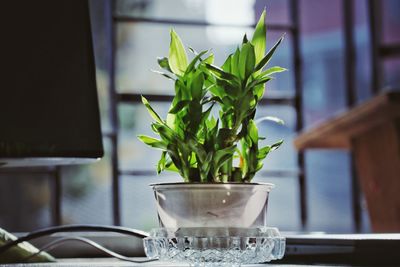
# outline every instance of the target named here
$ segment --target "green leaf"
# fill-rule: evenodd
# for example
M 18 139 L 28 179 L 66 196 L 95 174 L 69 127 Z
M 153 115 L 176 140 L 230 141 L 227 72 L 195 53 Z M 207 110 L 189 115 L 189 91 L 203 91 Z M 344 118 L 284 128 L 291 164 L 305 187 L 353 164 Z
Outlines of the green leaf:
M 236 109 L 235 109 L 237 120 L 239 120 L 238 122 L 240 123 L 247 114 L 252 113 L 255 107 L 253 106 L 256 104 L 254 96 L 252 91 L 248 91 L 247 93 L 238 100 L 238 104 Z
M 246 87 L 250 89 L 259 85 L 264 84 L 273 78 L 269 77 L 264 77 L 262 78 L 257 78 L 252 81 L 252 82 Z
M 253 45 L 250 43 L 245 43 L 242 47 L 239 58 L 239 75 L 242 80 L 246 80 L 253 72 L 255 64 L 255 53 Z
M 213 160 L 215 168 L 215 169 L 219 169 L 226 161 L 233 158 L 233 155 L 236 149 L 236 145 L 235 145 L 222 149 L 217 150 L 215 153 Z
M 240 92 L 241 88 L 235 84 L 233 84 L 229 82 L 226 80 L 218 79 L 217 81 L 217 85 L 219 85 L 219 87 L 222 87 L 224 91 L 224 95 L 226 95 L 232 97 L 237 97 Z
M 188 65 L 187 55 L 181 40 L 177 34 L 172 28 L 170 32 L 171 39 L 169 51 L 169 65 L 173 73 L 177 74 L 178 75 L 182 75 L 185 71 Z
M 215 151 L 216 138 L 218 129 L 219 121 L 216 121 L 213 116 L 211 119 L 205 121 L 205 134 L 204 147 L 206 151 Z
M 203 112 L 201 116 L 201 120 L 200 124 L 206 123 L 205 122 L 208 118 L 210 114 L 213 107 L 213 105 L 211 105 L 207 110 Z
M 139 135 L 137 136 L 139 140 L 147 145 L 148 145 L 154 148 L 157 148 L 165 150 L 167 148 L 166 144 L 162 141 L 148 136 L 143 135 Z
M 214 97 L 218 97 L 220 99 L 224 97 L 225 96 L 225 92 L 223 88 L 219 86 L 214 86 L 210 88 L 209 91 Z
M 166 70 L 167 70 L 172 73 L 172 71 L 170 67 L 168 62 L 168 58 L 164 57 L 160 58 L 157 58 L 157 61 L 160 67 Z
M 165 73 L 160 71 L 154 70 L 150 70 L 153 72 L 161 75 L 171 80 L 175 80 L 173 77 L 168 74 Z
M 206 51 L 208 50 L 204 51 L 203 51 L 195 56 L 191 62 L 186 69 L 186 73 L 188 73 L 193 70 L 194 67 L 196 63 L 200 60 L 201 60 L 201 56 L 202 56 L 209 51 Z
M 202 103 L 201 101 L 201 105 L 204 105 L 211 102 L 217 102 L 222 103 L 222 101 L 220 97 L 216 96 L 213 96 L 209 98 L 207 97 L 203 98 Z
M 172 107 L 169 111 L 168 113 L 172 114 L 176 114 L 177 113 L 187 106 L 190 102 L 190 100 L 184 100 L 177 102 L 177 104 Z
M 275 73 L 278 73 L 283 72 L 288 70 L 286 68 L 278 67 L 280 66 L 275 66 L 273 67 L 272 67 L 262 72 L 257 76 L 259 77 L 263 77 L 268 76 Z
M 233 156 L 232 154 L 226 154 L 222 156 L 221 156 L 215 165 L 215 169 L 217 169 L 217 170 L 223 166 L 221 165 L 223 165 L 230 160 L 232 160 Z
M 249 147 L 247 141 L 246 143 L 245 139 L 242 139 L 241 144 L 242 149 L 241 150 L 241 166 L 243 176 L 246 176 L 248 171 L 248 151 Z
M 193 47 L 189 46 L 188 48 L 190 52 L 192 52 L 194 55 L 198 55 L 199 54 Z
M 152 118 L 158 122 L 160 123 L 164 123 L 162 119 L 160 117 L 154 110 L 151 106 L 150 104 L 144 96 L 141 96 L 142 103 L 144 104 Z
M 262 160 L 268 155 L 271 150 L 271 147 L 270 146 L 266 146 L 258 150 L 257 157 L 257 159 L 261 161 Z
M 199 71 L 194 74 L 191 85 L 191 94 L 193 99 L 195 99 L 200 100 L 202 93 L 204 81 L 204 77 L 202 72 Z
M 218 67 L 207 63 L 206 64 L 207 69 L 211 71 L 216 77 L 224 79 L 230 81 L 234 81 L 237 83 L 238 81 L 236 76 L 230 73 L 226 72 Z
M 190 100 L 190 92 L 184 82 L 180 79 L 176 79 L 175 84 L 175 94 L 174 101 L 177 100 Z
M 248 124 L 248 133 L 251 140 L 253 144 L 257 144 L 259 139 L 258 136 L 258 130 L 256 125 L 253 120 L 250 120 Z
M 214 55 L 215 54 L 211 53 L 210 54 L 206 59 L 205 58 L 203 62 L 209 64 L 213 64 L 214 62 Z
M 175 122 L 176 120 L 176 115 L 171 113 L 168 113 L 167 116 L 166 121 L 166 125 L 172 129 L 176 130 L 175 127 L 176 126 L 177 126 Z
M 217 141 L 220 147 L 225 147 L 233 143 L 236 138 L 236 134 L 235 133 L 232 129 L 226 128 L 220 128 L 218 132 Z
M 189 139 L 187 142 L 187 146 L 196 154 L 201 162 L 205 162 L 204 161 L 206 158 L 207 154 L 201 144 L 192 139 Z
M 266 11 L 265 8 L 261 15 L 255 29 L 251 42 L 254 46 L 255 56 L 255 61 L 257 65 L 260 62 L 264 55 L 266 48 L 266 28 L 265 21 Z
M 167 152 L 165 151 L 163 151 L 161 155 L 161 157 L 157 165 L 157 173 L 159 174 L 165 169 L 166 161 L 166 156 Z
M 176 142 L 177 138 L 177 136 L 175 132 L 171 129 L 163 124 L 156 124 L 155 127 L 161 138 L 167 142 L 167 144 L 171 143 Z
M 182 165 L 181 160 L 179 157 L 179 153 L 178 148 L 174 145 L 170 144 L 167 146 L 167 150 L 173 164 L 184 179 L 185 179 L 184 172 L 183 174 L 183 169 Z M 168 169 L 170 165 L 167 163 L 166 165 Z
M 200 128 L 201 125 L 200 125 L 202 117 L 202 107 L 199 102 L 195 101 L 192 101 L 189 106 L 189 110 L 188 114 L 189 122 L 187 127 L 188 131 L 186 131 L 194 136 L 195 136 Z
M 216 120 L 213 116 L 208 120 L 206 122 L 207 128 L 210 129 L 214 128 L 214 127 L 218 128 L 219 120 Z
M 271 145 L 271 151 L 278 149 L 283 143 L 283 140 L 279 140 L 279 141 Z
M 207 182 L 207 180 L 208 174 L 212 165 L 211 166 L 211 162 L 213 157 L 213 153 L 211 152 L 209 152 L 203 162 L 201 162 L 200 167 L 199 166 L 200 172 L 201 182 Z
M 232 173 L 232 180 L 235 182 L 242 182 L 242 172 L 240 168 L 234 168 L 234 171 Z
M 270 60 L 274 53 L 277 48 L 280 44 L 284 38 L 284 36 L 282 36 L 262 59 L 256 66 L 254 70 L 255 71 L 261 70 Z
M 265 86 L 263 83 L 262 85 L 254 86 L 254 87 L 253 91 L 256 98 L 258 100 L 262 98 L 264 94 L 265 90 Z
M 231 72 L 231 61 L 232 55 L 229 55 L 228 58 L 227 58 L 222 66 L 222 70 L 224 70 L 226 72 Z
M 180 173 L 179 172 L 179 169 L 178 169 L 170 158 L 168 158 L 166 159 L 165 170 L 176 172 Z
M 231 62 L 231 73 L 236 76 L 239 76 L 239 63 L 240 51 L 238 47 L 232 57 Z

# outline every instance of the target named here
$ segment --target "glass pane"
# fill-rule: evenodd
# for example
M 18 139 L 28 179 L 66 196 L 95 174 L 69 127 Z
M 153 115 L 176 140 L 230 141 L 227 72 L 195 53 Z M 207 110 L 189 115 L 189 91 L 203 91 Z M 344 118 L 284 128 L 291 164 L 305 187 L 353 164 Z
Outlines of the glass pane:
M 399 77 L 400 69 L 400 60 L 399 58 L 395 58 L 393 59 L 388 59 L 384 61 L 383 68 L 383 74 L 384 78 L 383 85 L 384 90 L 399 90 L 400 86 L 400 75 Z
M 104 139 L 103 142 L 105 152 L 105 156 L 99 161 L 88 165 L 62 167 L 62 181 L 63 189 L 62 202 L 62 220 L 64 224 L 79 223 L 112 224 L 112 216 L 111 177 L 110 148 L 110 143 L 108 139 Z
M 293 56 L 292 35 L 287 31 L 283 41 L 274 54 L 273 58 L 271 60 L 268 64 L 267 68 L 274 66 L 280 66 L 289 70 L 284 72 L 271 75 L 275 78 L 267 83 L 266 88 L 267 88 L 265 96 L 294 96 L 294 79 L 295 71 L 293 63 Z M 284 33 L 282 32 L 271 32 L 267 34 L 267 50 L 269 50 L 275 43 Z
M 383 37 L 385 43 L 400 43 L 400 34 L 399 30 L 400 24 L 400 18 L 398 14 L 400 13 L 400 2 L 397 0 L 385 0 L 381 1 L 382 6 L 382 19 Z
M 287 106 L 269 105 L 271 106 L 260 106 L 257 111 L 256 120 L 268 116 L 278 117 L 285 121 L 285 125 L 280 125 L 270 121 L 263 121 L 258 123 L 259 135 L 266 137 L 266 140 L 260 141 L 260 145 L 263 146 L 267 144 L 272 144 L 277 141 L 282 139 L 285 141 L 280 148 L 270 153 L 264 161 L 264 166 L 261 172 L 271 170 L 288 170 L 296 172 L 297 168 L 296 155 L 296 151 L 293 144 L 293 140 L 295 136 L 294 128 L 295 128 L 296 115 L 293 107 Z
M 351 181 L 350 174 L 349 153 L 336 151 L 310 151 L 306 153 L 307 181 L 307 197 L 309 212 L 309 222 L 308 229 L 315 231 L 323 231 L 336 233 L 339 232 L 353 232 L 353 226 L 351 196 Z
M 288 0 L 236 0 L 233 2 L 229 0 L 168 0 L 170 1 L 156 0 L 149 1 L 143 0 L 118 0 L 116 7 L 116 14 L 143 18 L 162 19 L 170 19 L 183 21 L 185 20 L 206 21 L 212 23 L 218 23 L 240 25 L 245 25 L 255 23 L 255 15 L 260 15 L 265 6 L 269 12 L 268 19 L 269 23 L 288 23 Z
M 368 99 L 372 96 L 371 79 L 371 63 L 371 46 L 369 30 L 369 16 L 368 12 L 367 1 L 363 0 L 354 0 L 355 7 L 354 11 L 355 13 L 355 17 L 354 19 L 356 24 L 354 28 L 355 38 L 356 65 L 355 69 L 356 73 L 356 85 L 357 89 L 356 93 L 358 102 L 362 102 Z
M 345 109 L 346 105 L 344 58 L 344 47 L 342 17 L 343 1 L 335 0 L 302 0 L 301 5 L 301 24 L 303 63 L 303 96 L 305 125 L 308 126 L 318 121 L 322 121 Z M 309 213 L 309 219 L 308 230 L 315 231 L 342 232 L 353 232 L 353 225 L 351 205 L 351 180 L 348 153 L 329 150 L 313 150 L 306 153 L 307 198 Z M 357 24 L 356 31 L 356 44 L 359 49 L 357 56 L 368 54 L 368 42 L 365 17 L 357 11 L 355 20 Z M 368 68 L 362 67 L 357 73 L 359 81 L 357 87 L 370 82 Z M 367 65 L 369 61 L 361 61 L 357 63 Z M 360 3 L 356 2 L 356 7 L 360 7 Z
M 290 23 L 290 4 L 288 0 L 256 0 L 255 7 L 256 12 L 257 14 L 257 18 L 258 18 L 265 6 L 267 12 L 267 16 L 266 17 L 267 23 L 276 24 L 289 25 Z
M 296 177 L 280 177 L 264 178 L 260 177 L 255 179 L 255 182 L 266 182 L 275 184 L 275 188 L 271 191 L 270 196 L 268 202 L 268 206 L 267 225 L 273 227 L 278 227 L 280 231 L 299 231 L 301 230 L 299 202 L 298 182 Z
M 171 0 L 167 1 L 159 0 L 146 1 L 128 0 L 118 0 L 116 7 L 116 14 L 120 15 L 158 19 L 188 20 L 205 21 L 206 13 L 207 1 L 177 0 Z
M 345 89 L 344 64 L 343 37 L 341 16 L 342 8 L 342 1 L 322 0 L 312 0 L 308 1 L 302 1 L 301 9 L 303 13 L 301 17 L 303 69 L 303 95 L 305 125 L 309 125 L 317 121 L 325 119 L 345 107 Z
M 11 232 L 27 232 L 41 228 L 50 226 L 52 224 L 51 219 L 51 184 L 50 182 L 53 177 L 47 174 L 35 173 L 7 172 L 4 169 L 0 174 L 0 222 L 1 228 Z
M 137 138 L 138 133 L 151 136 L 155 136 L 150 127 L 150 125 L 153 120 L 148 113 L 145 107 L 142 104 L 132 105 L 123 104 L 119 106 L 119 112 L 121 124 L 121 130 L 119 133 L 119 139 L 118 150 L 121 170 L 131 170 L 133 169 L 150 170 L 155 172 L 155 167 L 161 154 L 159 150 L 153 149 L 140 142 Z M 169 108 L 169 104 L 165 103 L 156 103 L 156 102 L 151 105 L 161 117 L 165 118 Z
M 118 28 L 117 78 L 117 87 L 119 92 L 128 92 L 150 94 L 174 94 L 173 82 L 160 75 L 154 73 L 149 70 L 159 70 L 157 63 L 157 57 L 167 56 L 169 47 L 169 31 L 170 25 L 138 24 L 120 24 Z M 206 50 L 212 48 L 212 51 L 215 55 L 215 65 L 222 65 L 228 55 L 234 51 L 239 43 L 241 43 L 244 33 L 250 34 L 253 30 L 251 28 L 239 29 L 233 28 L 207 27 L 176 26 L 174 27 L 186 46 L 190 46 L 199 51 Z M 279 65 L 287 68 L 291 71 L 277 75 L 278 79 L 271 81 L 268 86 L 272 90 L 293 90 L 293 73 L 290 34 L 287 34 L 285 40 L 277 51 L 275 56 L 269 66 Z M 283 33 L 280 32 L 272 32 L 268 34 L 267 48 L 271 48 L 278 39 Z M 193 57 L 189 51 L 189 58 Z

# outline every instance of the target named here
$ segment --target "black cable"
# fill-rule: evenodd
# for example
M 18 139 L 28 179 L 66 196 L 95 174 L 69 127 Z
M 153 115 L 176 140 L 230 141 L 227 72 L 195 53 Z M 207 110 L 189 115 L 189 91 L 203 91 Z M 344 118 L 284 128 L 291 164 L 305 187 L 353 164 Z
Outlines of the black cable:
M 44 236 L 50 235 L 54 233 L 65 232 L 114 232 L 141 238 L 147 237 L 148 233 L 138 230 L 124 227 L 116 226 L 89 225 L 67 225 L 61 226 L 51 227 L 32 232 L 28 234 L 13 241 L 7 243 L 0 247 L 0 255 L 12 247 L 22 242 L 28 241 L 34 239 Z
M 112 257 L 116 258 L 120 260 L 125 261 L 136 263 L 144 263 L 154 261 L 158 260 L 157 259 L 145 260 L 142 261 L 134 260 L 128 257 L 124 256 L 106 248 L 95 242 L 89 239 L 82 237 L 64 237 L 66 238 L 61 238 L 53 241 L 40 248 L 39 251 L 31 255 L 24 259 L 24 262 L 28 261 L 30 258 L 34 257 L 39 254 L 46 251 L 47 252 L 69 241 L 77 241 L 82 242 L 89 245 L 102 252 Z

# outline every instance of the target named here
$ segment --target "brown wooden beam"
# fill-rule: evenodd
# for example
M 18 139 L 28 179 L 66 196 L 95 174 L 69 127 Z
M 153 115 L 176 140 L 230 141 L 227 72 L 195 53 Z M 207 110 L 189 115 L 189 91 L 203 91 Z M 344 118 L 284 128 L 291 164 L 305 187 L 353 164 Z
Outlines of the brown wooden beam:
M 295 139 L 294 143 L 297 149 L 302 150 L 312 148 L 330 148 L 347 149 L 351 148 L 351 141 L 353 137 L 365 131 L 374 126 L 393 119 L 400 116 L 400 92 L 394 92 L 396 91 L 383 94 L 354 108 L 347 112 L 338 115 L 303 132 Z
M 372 228 L 374 232 L 400 232 L 400 196 L 399 192 L 400 186 L 400 119 L 398 119 L 372 128 L 352 140 L 354 155 L 361 186 L 366 198 Z

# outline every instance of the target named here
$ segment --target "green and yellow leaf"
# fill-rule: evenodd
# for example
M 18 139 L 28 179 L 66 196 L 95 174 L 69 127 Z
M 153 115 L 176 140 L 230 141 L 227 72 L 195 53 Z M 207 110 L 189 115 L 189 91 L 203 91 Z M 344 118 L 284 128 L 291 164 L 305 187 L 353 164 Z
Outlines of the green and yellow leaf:
M 181 40 L 177 34 L 173 29 L 171 29 L 170 34 L 171 39 L 170 43 L 169 54 L 169 58 L 168 58 L 170 69 L 171 67 L 172 72 L 178 75 L 182 75 L 185 71 L 188 65 L 188 61 L 186 52 Z
M 265 8 L 261 15 L 255 29 L 251 42 L 254 46 L 255 56 L 255 60 L 256 64 L 258 64 L 264 56 L 264 55 L 266 48 L 266 28 L 265 21 L 266 11 Z

